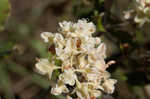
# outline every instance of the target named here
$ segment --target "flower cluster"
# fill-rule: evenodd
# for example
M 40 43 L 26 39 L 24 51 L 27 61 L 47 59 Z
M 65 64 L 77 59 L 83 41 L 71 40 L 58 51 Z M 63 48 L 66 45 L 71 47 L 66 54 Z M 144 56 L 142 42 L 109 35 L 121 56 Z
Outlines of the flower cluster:
M 110 65 L 114 63 L 114 61 L 111 61 L 107 63 L 105 63 L 106 53 L 106 47 L 104 43 L 102 43 L 100 38 L 96 37 L 92 37 L 92 34 L 96 31 L 96 27 L 95 26 L 92 22 L 88 22 L 88 21 L 84 19 L 82 20 L 78 20 L 78 22 L 77 23 L 69 22 L 65 21 L 61 23 L 59 23 L 60 29 L 59 28 L 59 33 L 55 33 L 45 32 L 41 34 L 41 36 L 44 40 L 45 42 L 51 44 L 49 45 L 53 46 L 50 51 L 54 55 L 50 60 L 48 59 L 39 59 L 35 66 L 39 73 L 43 75 L 48 75 L 50 79 L 51 79 L 53 71 L 59 68 L 60 72 L 60 73 L 57 80 L 57 84 L 51 88 L 51 93 L 55 95 L 65 94 L 67 98 L 68 99 L 74 99 L 72 98 L 81 99 L 95 99 L 103 93 L 101 92 L 105 92 L 109 94 L 113 93 L 114 89 L 114 85 L 117 81 L 114 79 L 110 79 L 110 75 L 106 70 L 109 66 Z M 56 59 L 60 61 L 61 61 L 61 65 L 57 66 L 58 65 L 54 63 Z
M 146 23 L 149 23 L 150 21 L 150 0 L 136 0 L 135 4 L 135 8 L 126 12 L 125 13 L 125 19 L 128 19 L 132 17 L 133 15 L 134 17 L 134 21 L 140 25 L 138 26 L 142 26 Z

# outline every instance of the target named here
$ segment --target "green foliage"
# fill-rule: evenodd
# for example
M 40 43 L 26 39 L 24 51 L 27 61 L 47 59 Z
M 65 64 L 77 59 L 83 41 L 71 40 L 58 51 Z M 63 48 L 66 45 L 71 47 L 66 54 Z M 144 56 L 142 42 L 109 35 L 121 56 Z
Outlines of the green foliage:
M 7 17 L 8 17 L 10 8 L 9 1 L 7 0 L 0 0 L 0 29 L 1 31 L 4 27 L 3 26 Z
M 8 99 L 14 99 L 14 96 L 12 92 L 11 86 L 11 82 L 10 77 L 8 71 L 7 71 L 4 63 L 0 62 L 0 77 L 1 81 L 0 79 L 0 86 L 1 84 L 0 88 L 2 88 L 5 94 L 5 98 Z
M 102 18 L 101 17 L 97 19 L 97 24 L 98 30 L 102 32 L 106 32 L 106 30 L 103 25 L 102 22 Z

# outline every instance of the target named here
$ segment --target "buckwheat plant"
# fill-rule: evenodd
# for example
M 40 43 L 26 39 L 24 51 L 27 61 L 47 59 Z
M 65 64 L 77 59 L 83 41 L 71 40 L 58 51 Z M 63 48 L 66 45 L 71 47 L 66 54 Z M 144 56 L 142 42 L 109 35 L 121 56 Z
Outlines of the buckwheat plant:
M 144 25 L 145 23 L 149 23 L 150 21 L 150 0 L 136 0 L 135 2 L 135 6 L 133 7 L 136 7 L 130 10 L 125 12 L 125 19 L 128 19 L 134 17 L 134 21 L 139 24 L 140 27 Z
M 114 85 L 117 81 L 115 79 L 111 79 L 109 73 L 105 70 L 112 64 L 116 62 L 112 61 L 105 63 L 106 53 L 106 47 L 104 43 L 102 43 L 100 38 L 96 37 L 92 37 L 92 34 L 96 31 L 96 27 L 95 26 L 92 22 L 88 22 L 88 21 L 84 19 L 82 20 L 78 20 L 78 22 L 77 23 L 69 22 L 65 21 L 61 23 L 59 23 L 60 29 L 59 28 L 59 33 L 55 33 L 45 32 L 41 34 L 41 36 L 44 40 L 44 42 L 49 44 L 51 46 L 50 51 L 53 55 L 52 59 L 47 59 L 43 58 L 39 59 L 35 66 L 38 72 L 43 75 L 48 75 L 49 79 L 51 79 L 53 71 L 59 69 L 60 73 L 57 78 L 57 82 L 51 89 L 51 93 L 55 95 L 59 95 L 61 94 L 65 95 L 67 99 L 96 99 L 96 97 L 101 96 L 102 92 L 104 92 L 110 94 L 114 92 Z M 60 61 L 61 65 L 56 65 L 55 61 L 56 59 Z

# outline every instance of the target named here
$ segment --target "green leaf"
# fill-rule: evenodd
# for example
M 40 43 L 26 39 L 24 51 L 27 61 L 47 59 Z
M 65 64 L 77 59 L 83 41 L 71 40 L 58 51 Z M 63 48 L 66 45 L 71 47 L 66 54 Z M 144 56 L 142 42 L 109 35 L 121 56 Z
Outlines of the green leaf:
M 9 14 L 10 5 L 8 0 L 0 0 L 0 30 L 2 30 L 4 25 L 5 21 Z
M 2 62 L 0 62 L 0 80 L 1 78 L 0 83 L 0 89 L 1 87 L 5 95 L 5 98 L 8 99 L 14 99 L 14 98 L 11 88 L 11 83 L 10 79 L 9 74 L 6 70 L 5 66 L 6 68 L 6 65 Z
M 97 21 L 97 26 L 99 31 L 104 32 L 106 32 L 106 30 L 103 25 L 102 22 L 102 18 L 100 17 Z

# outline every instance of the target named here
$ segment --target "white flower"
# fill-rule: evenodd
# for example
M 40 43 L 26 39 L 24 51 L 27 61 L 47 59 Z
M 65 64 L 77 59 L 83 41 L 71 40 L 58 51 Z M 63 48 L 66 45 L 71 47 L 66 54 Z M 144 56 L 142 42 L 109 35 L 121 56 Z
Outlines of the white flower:
M 79 67 L 80 69 L 84 69 L 88 67 L 89 67 L 88 61 L 85 59 L 87 57 L 84 55 L 80 55 L 78 59 L 79 63 Z
M 93 81 L 94 82 L 98 80 L 98 77 L 99 79 L 101 74 L 98 68 L 94 67 L 93 68 L 89 68 L 86 70 L 87 78 L 88 81 Z
M 111 76 L 109 72 L 105 71 L 104 70 L 103 75 L 104 80 L 106 80 L 110 78 L 110 76 Z
M 149 3 L 150 5 L 150 0 L 136 0 L 135 3 L 135 7 L 131 9 L 130 10 L 125 12 L 125 16 L 123 16 L 127 19 L 131 18 L 131 15 L 134 19 L 134 22 L 140 25 L 138 26 L 141 27 L 146 23 L 149 23 L 150 21 L 150 8 Z
M 72 22 L 62 21 L 64 22 L 60 22 L 59 25 L 60 26 L 62 31 L 65 32 L 69 32 L 72 26 Z
M 66 42 L 66 47 L 64 49 L 65 53 L 71 55 L 75 55 L 79 53 L 78 49 L 77 51 L 76 39 L 68 38 L 68 40 Z
M 105 62 L 104 58 L 99 55 L 101 54 L 95 53 L 97 54 L 92 54 L 88 55 L 88 61 L 91 65 L 91 66 L 95 67 L 100 71 L 105 71 L 108 66 L 107 65 Z
M 96 37 L 92 37 L 92 32 L 93 34 L 96 30 L 96 29 L 95 25 L 91 22 L 86 21 L 88 20 L 82 19 L 84 20 L 80 20 L 76 23 L 64 21 L 64 22 L 59 23 L 60 27 L 60 33 L 54 33 L 54 34 L 47 32 L 42 33 L 41 36 L 44 40 L 44 41 L 54 45 L 56 54 L 52 57 L 50 61 L 47 59 L 40 59 L 36 65 L 37 71 L 43 75 L 44 75 L 48 74 L 50 79 L 51 78 L 52 72 L 56 69 L 60 69 L 60 73 L 58 76 L 57 82 L 53 88 L 52 86 L 51 93 L 55 95 L 59 95 L 62 93 L 66 93 L 67 95 L 67 99 L 72 99 L 71 94 L 76 94 L 77 95 L 77 99 L 97 99 L 95 98 L 101 95 L 101 90 L 102 90 L 108 93 L 112 93 L 114 90 L 114 85 L 117 81 L 113 79 L 110 79 L 110 75 L 106 70 L 109 66 L 110 65 L 114 63 L 114 61 L 111 61 L 107 63 L 105 63 L 106 53 L 106 47 L 104 43 L 102 43 L 100 38 Z M 57 59 L 61 61 L 61 63 L 59 67 L 54 65 L 56 60 Z
M 139 18 L 137 15 L 134 19 L 135 22 L 140 24 L 139 25 L 141 28 L 146 22 L 150 22 L 150 19 L 146 17 L 144 18 Z
M 65 51 L 61 48 L 55 48 L 56 54 L 57 56 L 61 56 L 64 52 Z
M 73 99 L 73 98 L 67 95 L 67 97 L 65 98 L 69 99 Z
M 93 38 L 95 39 L 95 44 L 97 44 L 97 45 L 101 43 L 101 39 L 97 37 Z
M 82 40 L 81 49 L 82 50 L 86 52 L 91 52 L 91 50 L 95 49 L 95 46 L 98 41 L 97 40 L 97 39 L 90 37 L 85 37 L 85 40 Z
M 75 24 L 76 26 L 76 31 L 77 33 L 81 33 L 81 36 L 90 35 L 95 32 L 96 28 L 94 24 L 91 22 L 87 22 L 87 20 L 83 20 L 85 19 L 81 20 L 78 20 L 77 24 Z M 82 33 L 83 33 L 83 34 L 82 35 Z
M 56 86 L 51 89 L 51 93 L 55 95 L 60 95 L 62 93 L 68 93 L 69 91 L 65 85 L 63 84 L 57 85 L 56 83 Z
M 91 90 L 91 92 L 92 96 L 96 98 L 100 96 L 102 94 L 101 91 L 97 90 Z
M 65 84 L 68 84 L 72 86 L 75 84 L 76 76 L 77 75 L 73 73 L 75 72 L 71 69 L 64 70 L 64 73 L 59 76 L 59 80 L 63 81 Z
M 104 43 L 102 43 L 98 46 L 97 51 L 98 55 L 103 56 L 101 57 L 106 58 L 106 47 Z
M 50 32 L 43 32 L 41 35 L 41 36 L 44 40 L 44 42 L 48 43 L 50 38 L 54 37 L 52 36 L 54 35 Z
M 88 84 L 86 83 L 77 83 L 77 87 L 76 92 L 77 96 L 81 99 L 90 99 L 90 97 L 88 89 Z
M 60 57 L 57 57 L 57 59 L 59 59 L 63 61 L 65 61 L 70 57 L 69 54 L 66 54 L 64 49 L 60 48 L 55 48 L 56 52 L 56 55 Z
M 65 41 L 63 36 L 59 33 L 55 33 L 54 35 L 54 39 L 53 39 L 55 44 L 57 45 L 55 46 L 62 49 L 65 45 Z
M 109 79 L 105 81 L 104 82 L 102 85 L 103 88 L 105 92 L 109 93 L 109 94 L 113 93 L 115 88 L 114 85 L 117 81 L 113 79 Z
M 54 65 L 55 64 L 50 63 L 48 59 L 40 59 L 38 63 L 37 62 L 35 66 L 37 70 L 40 74 L 44 75 L 48 74 L 49 78 L 51 78 L 53 70 L 61 68 Z
M 124 18 L 126 19 L 130 19 L 131 17 L 131 15 L 132 11 L 125 11 L 124 14 Z
M 74 44 L 72 39 L 70 38 L 68 38 L 66 42 L 66 47 L 64 48 L 64 52 L 67 54 L 72 54 L 74 49 Z

